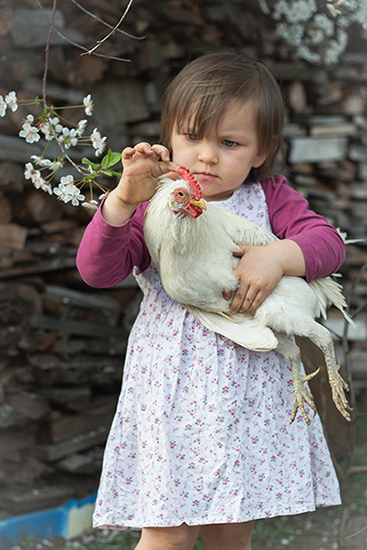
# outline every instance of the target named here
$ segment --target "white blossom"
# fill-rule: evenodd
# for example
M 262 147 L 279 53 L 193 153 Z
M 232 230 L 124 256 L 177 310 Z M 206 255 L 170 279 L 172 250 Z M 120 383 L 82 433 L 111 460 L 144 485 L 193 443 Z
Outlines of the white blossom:
M 63 163 L 59 160 L 55 161 L 57 160 L 52 161 L 52 160 L 35 155 L 32 155 L 31 158 L 38 166 L 45 167 L 51 170 L 55 171 L 62 167 Z
M 74 179 L 72 175 L 69 175 L 61 177 L 60 182 L 61 184 L 65 186 L 72 185 L 74 184 Z
M 11 91 L 13 92 L 9 92 L 5 97 L 5 100 L 9 108 L 14 112 L 18 109 L 18 105 L 17 98 L 15 91 Z
M 80 138 L 82 136 L 85 130 L 86 126 L 88 122 L 86 119 L 85 119 L 78 121 L 77 130 L 77 134 Z
M 93 147 L 96 151 L 96 156 L 97 156 L 101 155 L 105 147 L 105 142 L 107 138 L 106 136 L 102 138 L 100 132 L 95 128 L 92 133 L 90 137 L 92 144 Z
M 32 124 L 34 121 L 34 116 L 32 114 L 28 114 L 25 119 L 24 122 L 25 123 L 27 123 Z
M 62 133 L 59 137 L 60 141 L 65 144 L 64 145 L 66 149 L 67 149 L 78 144 L 78 137 L 77 130 L 75 129 L 70 129 L 66 127 L 62 127 Z
M 40 189 L 46 183 L 41 174 L 39 171 L 35 171 L 35 172 L 31 179 L 33 184 L 34 185 L 36 189 Z
M 44 180 L 41 186 L 41 189 L 45 192 L 46 192 L 50 195 L 54 194 L 53 193 L 53 189 L 50 183 Z
M 40 137 L 38 128 L 31 125 L 31 124 L 27 122 L 22 125 L 23 129 L 20 131 L 18 135 L 23 138 L 25 138 L 26 142 L 31 144 L 39 141 Z
M 88 116 L 91 116 L 93 111 L 94 104 L 92 99 L 91 94 L 89 94 L 83 98 L 83 102 L 85 114 Z
M 32 179 L 33 178 L 36 171 L 32 163 L 26 163 L 25 167 L 24 174 L 25 179 Z
M 286 43 L 293 47 L 297 56 L 311 63 L 323 63 L 327 65 L 336 63 L 346 48 L 348 40 L 346 29 L 356 22 L 367 30 L 367 0 L 328 0 L 324 1 L 318 0 L 259 0 L 260 7 L 263 12 L 277 21 L 276 32 Z
M 82 206 L 90 210 L 96 211 L 98 208 L 98 201 L 92 199 L 88 201 L 82 203 Z
M 6 113 L 7 108 L 7 104 L 3 97 L 3 96 L 0 95 L 0 117 L 4 117 Z
M 72 176 L 64 176 L 60 181 L 59 186 L 53 189 L 53 193 L 58 196 L 59 200 L 62 200 L 65 204 L 70 202 L 74 206 L 78 206 L 79 202 L 83 202 L 85 200 L 85 196 L 81 192 L 79 188 L 73 183 L 74 180 Z
M 50 116 L 46 121 L 40 124 L 40 128 L 41 130 L 44 134 L 47 141 L 52 141 L 54 138 L 54 131 L 57 135 L 61 130 L 62 132 L 62 125 L 60 130 L 59 125 L 60 119 L 57 117 L 50 118 Z
M 49 167 L 51 163 L 51 160 L 35 155 L 32 155 L 31 158 L 38 166 L 47 167 Z
M 323 31 L 326 36 L 333 36 L 333 35 L 335 31 L 334 22 L 327 17 L 326 14 L 316 14 L 313 20 L 314 25 L 320 29 L 322 31 Z

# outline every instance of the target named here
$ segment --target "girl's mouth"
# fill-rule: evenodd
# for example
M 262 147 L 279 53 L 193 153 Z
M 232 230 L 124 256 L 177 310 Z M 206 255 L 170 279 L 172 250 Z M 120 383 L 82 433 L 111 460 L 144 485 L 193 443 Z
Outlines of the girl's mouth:
M 210 182 L 218 178 L 217 177 L 217 176 L 208 172 L 202 172 L 198 173 L 195 173 L 194 175 L 196 179 L 197 179 L 199 183 L 206 182 Z

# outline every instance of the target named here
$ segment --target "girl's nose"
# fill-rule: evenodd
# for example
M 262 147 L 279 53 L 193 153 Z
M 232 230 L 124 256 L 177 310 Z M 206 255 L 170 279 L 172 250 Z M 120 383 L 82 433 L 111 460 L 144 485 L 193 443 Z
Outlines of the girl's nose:
M 218 157 L 216 148 L 214 144 L 204 139 L 200 142 L 200 147 L 198 153 L 198 160 L 204 163 L 210 164 L 214 164 L 218 162 Z

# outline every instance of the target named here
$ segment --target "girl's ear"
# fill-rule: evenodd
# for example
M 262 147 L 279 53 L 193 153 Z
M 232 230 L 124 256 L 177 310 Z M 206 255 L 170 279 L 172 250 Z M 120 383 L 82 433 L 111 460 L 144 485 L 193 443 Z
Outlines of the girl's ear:
M 259 154 L 255 159 L 252 166 L 254 168 L 259 168 L 265 161 L 267 157 L 267 154 L 265 153 L 261 153 L 263 154 Z
M 272 139 L 271 146 L 268 152 L 264 152 L 260 154 L 256 157 L 252 167 L 255 168 L 259 168 L 265 161 L 268 156 L 268 154 L 272 151 L 278 140 L 278 136 L 274 135 Z

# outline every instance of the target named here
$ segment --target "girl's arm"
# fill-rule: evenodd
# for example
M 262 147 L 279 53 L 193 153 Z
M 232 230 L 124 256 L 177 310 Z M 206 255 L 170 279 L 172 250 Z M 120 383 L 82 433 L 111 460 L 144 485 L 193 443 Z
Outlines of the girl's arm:
M 337 271 L 343 263 L 345 256 L 345 244 L 338 231 L 323 217 L 310 210 L 307 200 L 289 186 L 284 176 L 276 176 L 275 178 L 266 180 L 262 183 L 269 211 L 269 216 L 272 229 L 275 235 L 281 239 L 289 239 L 298 244 L 304 256 L 306 272 L 305 276 L 308 283 L 315 278 L 326 277 Z
M 168 176 L 177 169 L 176 165 L 169 160 L 169 152 L 163 145 L 152 145 L 144 142 L 132 147 L 125 148 L 122 154 L 123 174 L 117 186 L 108 196 L 86 229 L 77 254 L 77 267 L 82 277 L 89 285 L 99 287 L 108 287 L 119 283 L 130 274 L 135 265 L 141 272 L 148 266 L 150 259 L 149 253 L 145 243 L 143 231 L 143 219 L 147 201 L 154 195 L 160 177 L 164 174 Z
M 239 287 L 236 292 L 231 303 L 231 310 L 234 314 L 239 311 L 255 310 L 275 288 L 283 275 L 302 276 L 309 282 L 314 278 L 327 276 L 338 270 L 343 261 L 345 254 L 344 242 L 338 232 L 322 217 L 309 210 L 307 201 L 288 185 L 286 180 L 282 175 L 262 182 L 269 211 L 269 217 L 273 232 L 280 240 L 262 247 L 250 246 L 242 247 L 240 264 L 233 270 L 239 281 Z
M 103 218 L 102 213 L 103 203 L 95 214 L 85 231 L 77 253 L 76 261 L 77 267 L 82 278 L 88 285 L 99 288 L 105 288 L 113 286 L 124 280 L 132 271 L 135 265 L 141 273 L 149 265 L 150 257 L 143 235 L 143 223 L 144 213 L 148 203 L 142 203 L 138 207 L 133 217 L 122 225 L 118 226 L 111 225 Z

